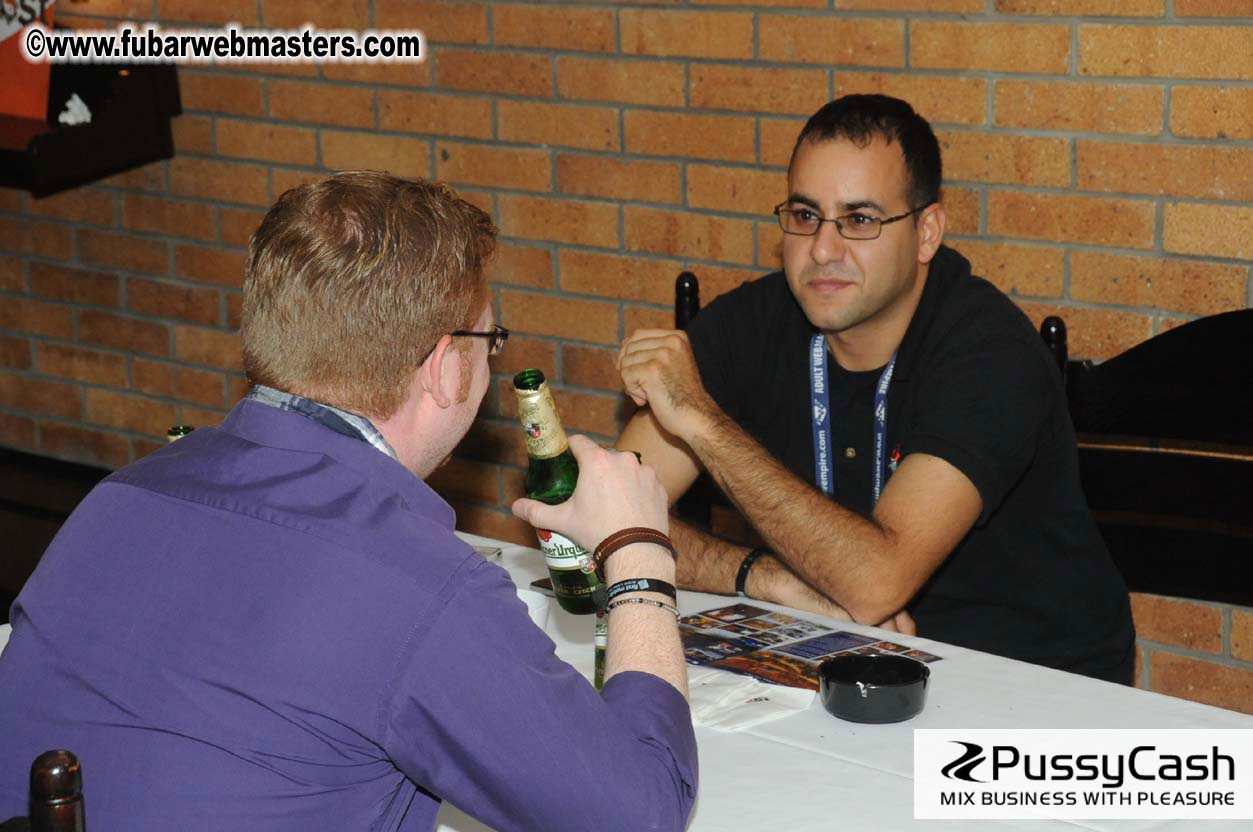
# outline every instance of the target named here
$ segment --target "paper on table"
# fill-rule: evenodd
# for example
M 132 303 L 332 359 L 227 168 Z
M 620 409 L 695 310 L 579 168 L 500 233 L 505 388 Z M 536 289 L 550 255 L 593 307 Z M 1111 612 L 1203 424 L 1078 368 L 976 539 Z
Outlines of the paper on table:
M 810 708 L 817 694 L 811 690 L 770 684 L 753 678 L 710 667 L 690 667 L 688 676 L 690 704 L 693 722 L 697 725 L 723 731 L 738 731 Z

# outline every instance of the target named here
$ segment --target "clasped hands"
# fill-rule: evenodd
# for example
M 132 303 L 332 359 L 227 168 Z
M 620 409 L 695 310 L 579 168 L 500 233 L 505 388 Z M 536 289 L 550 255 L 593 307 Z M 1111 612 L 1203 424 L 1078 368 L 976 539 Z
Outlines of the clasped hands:
M 690 446 L 693 438 L 705 429 L 718 408 L 703 386 L 688 337 L 683 331 L 645 329 L 634 332 L 623 342 L 618 355 L 617 364 L 626 392 L 638 406 L 648 405 L 663 428 Z

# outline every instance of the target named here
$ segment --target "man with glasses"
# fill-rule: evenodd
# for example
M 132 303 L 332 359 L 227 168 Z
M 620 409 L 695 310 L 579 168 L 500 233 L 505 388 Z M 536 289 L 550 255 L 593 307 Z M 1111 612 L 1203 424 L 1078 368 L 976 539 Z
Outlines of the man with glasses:
M 602 692 L 555 656 L 553 642 L 533 624 L 507 573 L 454 535 L 454 511 L 423 482 L 464 436 L 490 383 L 488 360 L 509 334 L 494 324 L 483 268 L 495 244 L 489 216 L 442 185 L 356 171 L 288 191 L 273 206 L 252 238 L 245 278 L 241 340 L 252 391 L 217 427 L 200 429 L 104 480 L 68 519 L 13 607 L 14 632 L 0 661 L 0 819 L 26 814 L 29 766 L 45 749 L 70 748 L 81 760 L 89 828 L 128 830 L 430 830 L 443 799 L 498 830 L 682 830 L 695 798 L 697 762 L 676 613 L 665 594 L 627 590 L 613 608 Z M 571 499 L 557 507 L 519 499 L 514 510 L 531 523 L 559 531 L 591 550 L 623 529 L 646 527 L 658 534 L 626 539 L 601 567 L 610 584 L 640 578 L 674 582 L 665 491 L 638 459 L 575 436 L 569 440 L 584 475 Z
M 784 268 L 715 299 L 684 332 L 639 330 L 624 342 L 618 361 L 626 390 L 643 409 L 630 421 L 617 445 L 641 452 L 676 500 L 704 467 L 767 544 L 750 552 L 676 522 L 681 582 L 692 589 L 741 594 L 916 632 L 931 638 L 1129 684 L 1135 643 L 1127 592 L 1089 515 L 1078 480 L 1076 443 L 1057 369 L 1026 316 L 990 283 L 971 275 L 969 263 L 944 242 L 940 149 L 931 128 L 906 102 L 884 96 L 854 95 L 832 101 L 812 116 L 799 134 L 788 169 L 786 200 L 777 206 Z

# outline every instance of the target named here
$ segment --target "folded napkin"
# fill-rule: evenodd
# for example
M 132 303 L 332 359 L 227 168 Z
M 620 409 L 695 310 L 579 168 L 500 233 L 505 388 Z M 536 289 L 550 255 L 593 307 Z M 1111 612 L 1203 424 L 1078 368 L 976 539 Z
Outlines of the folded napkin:
M 816 693 L 811 690 L 770 684 L 750 677 L 711 667 L 689 667 L 688 679 L 690 704 L 693 722 L 698 725 L 723 731 L 738 731 L 807 709 L 814 701 Z

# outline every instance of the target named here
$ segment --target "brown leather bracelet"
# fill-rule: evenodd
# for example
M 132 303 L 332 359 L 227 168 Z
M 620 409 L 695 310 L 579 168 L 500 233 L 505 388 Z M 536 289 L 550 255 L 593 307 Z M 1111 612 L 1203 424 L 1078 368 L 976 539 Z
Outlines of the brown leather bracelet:
M 623 529 L 608 536 L 597 546 L 592 555 L 592 561 L 595 572 L 603 578 L 603 565 L 611 555 L 623 547 L 636 543 L 653 543 L 666 548 L 677 563 L 678 553 L 668 536 L 658 530 L 644 527 L 632 527 Z

